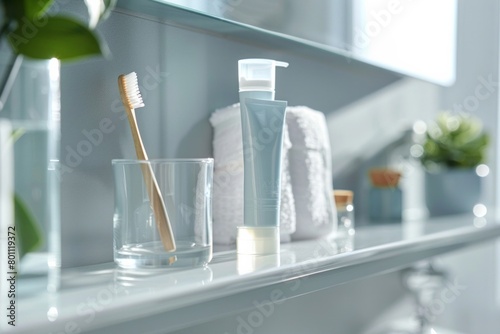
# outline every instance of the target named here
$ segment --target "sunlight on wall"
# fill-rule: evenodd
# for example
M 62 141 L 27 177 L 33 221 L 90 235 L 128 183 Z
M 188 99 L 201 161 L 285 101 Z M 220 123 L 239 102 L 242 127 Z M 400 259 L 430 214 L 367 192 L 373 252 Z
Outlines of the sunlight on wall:
M 451 85 L 455 80 L 456 52 L 456 27 L 457 5 L 456 0 L 442 0 L 438 1 L 428 0 L 413 1 L 409 0 L 356 0 L 353 4 L 353 53 L 370 61 L 418 77 L 431 79 L 443 85 Z

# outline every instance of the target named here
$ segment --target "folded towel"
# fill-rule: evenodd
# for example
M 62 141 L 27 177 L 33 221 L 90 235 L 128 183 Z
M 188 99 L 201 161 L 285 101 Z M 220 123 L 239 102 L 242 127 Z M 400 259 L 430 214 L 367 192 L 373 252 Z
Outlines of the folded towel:
M 236 227 L 243 224 L 243 182 L 244 178 L 243 169 L 243 154 L 240 109 L 238 104 L 214 111 L 209 120 L 214 129 L 213 149 L 214 161 L 213 206 L 213 241 L 217 244 L 231 244 L 236 242 Z M 280 229 L 281 242 L 290 241 L 290 236 L 295 230 L 295 207 L 291 185 L 288 163 L 288 152 L 291 146 L 287 131 L 285 126 L 282 151 L 281 186 Z
M 306 107 L 288 107 L 287 112 L 287 123 L 291 145 L 289 156 L 290 175 L 296 212 L 296 231 L 292 236 L 292 240 L 310 239 L 327 235 L 335 231 L 337 226 L 337 218 L 336 209 L 331 195 L 333 187 L 332 182 L 331 151 L 328 131 L 324 114 Z

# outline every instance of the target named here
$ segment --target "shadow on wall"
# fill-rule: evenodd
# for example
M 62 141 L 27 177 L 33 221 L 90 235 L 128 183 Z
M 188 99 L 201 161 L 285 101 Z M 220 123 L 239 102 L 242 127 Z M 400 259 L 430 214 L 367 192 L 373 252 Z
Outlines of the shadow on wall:
M 178 158 L 207 158 L 206 151 L 206 140 L 202 140 L 205 138 L 213 138 L 213 131 L 212 127 L 208 121 L 208 118 L 203 120 L 199 121 L 190 129 L 188 131 L 182 138 L 179 143 L 175 156 Z M 211 140 L 210 139 L 209 143 L 211 147 Z
M 439 91 L 441 87 L 413 79 L 403 79 L 390 85 L 351 104 L 326 115 L 329 130 L 332 152 L 333 184 L 336 189 L 350 189 L 355 192 L 354 201 L 357 217 L 362 219 L 366 217 L 367 207 L 367 201 L 366 196 L 369 186 L 367 173 L 369 168 L 386 166 L 394 163 L 389 157 L 388 148 L 400 139 L 410 129 L 416 120 L 427 120 L 432 118 L 439 109 Z

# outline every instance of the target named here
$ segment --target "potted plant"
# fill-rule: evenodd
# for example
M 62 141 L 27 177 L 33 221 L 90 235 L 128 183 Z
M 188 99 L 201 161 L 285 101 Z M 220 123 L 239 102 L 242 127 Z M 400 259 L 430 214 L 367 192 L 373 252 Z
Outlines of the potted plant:
M 480 198 L 481 188 L 480 178 L 476 172 L 476 167 L 485 162 L 489 140 L 489 136 L 484 130 L 480 120 L 468 114 L 462 113 L 458 114 L 447 112 L 441 112 L 434 121 L 428 124 L 422 146 L 422 153 L 420 159 L 426 171 L 426 204 L 431 216 L 472 212 L 474 206 Z
M 10 60 L 0 68 L 0 117 L 10 120 L 15 119 L 15 124 L 27 124 L 35 120 L 19 116 L 19 111 L 14 118 L 12 112 L 6 104 L 9 100 L 9 96 L 19 74 L 23 72 L 23 67 L 41 63 L 48 64 L 50 59 L 57 59 L 61 61 L 69 61 L 76 60 L 90 56 L 106 54 L 108 49 L 101 39 L 94 32 L 97 23 L 106 17 L 115 4 L 116 0 L 85 0 L 84 5 L 88 10 L 88 23 L 83 23 L 71 16 L 63 14 L 62 5 L 53 0 L 0 0 L 0 45 L 2 52 L 9 48 L 8 56 Z M 36 251 L 40 244 L 53 241 L 42 235 L 40 225 L 40 220 L 47 219 L 45 214 L 40 218 L 30 205 L 29 201 L 24 200 L 15 184 L 14 205 L 14 212 L 18 255 L 22 257 L 29 252 Z M 50 115 L 39 116 L 37 112 L 29 112 L 38 116 L 35 122 L 41 120 L 49 125 L 47 131 L 55 132 L 55 135 L 46 134 L 48 138 L 59 138 L 59 123 L 53 125 Z M 30 127 L 15 126 L 12 141 L 20 142 L 29 136 Z M 38 81 L 30 84 L 31 91 L 23 93 L 33 99 L 32 94 L 36 91 L 51 90 L 45 86 L 37 86 Z M 14 167 L 16 172 L 22 173 L 25 178 L 33 177 L 32 173 L 23 173 L 23 164 Z M 38 188 L 38 197 L 51 196 L 58 202 L 58 194 L 48 194 Z M 42 159 L 43 166 L 35 166 L 29 171 L 47 169 L 48 159 Z M 32 152 L 28 149 L 21 153 L 25 156 L 34 156 L 39 152 Z M 59 62 L 51 62 L 57 66 L 52 66 L 58 80 Z M 46 142 L 45 138 L 38 135 L 37 139 L 31 141 Z M 48 99 L 58 98 L 58 96 L 46 94 Z M 25 161 L 24 165 L 29 165 L 33 160 Z M 59 210 L 57 202 L 54 207 Z M 18 156 L 14 159 L 18 164 Z M 48 73 L 47 78 L 54 74 Z M 23 107 L 16 105 L 18 109 Z

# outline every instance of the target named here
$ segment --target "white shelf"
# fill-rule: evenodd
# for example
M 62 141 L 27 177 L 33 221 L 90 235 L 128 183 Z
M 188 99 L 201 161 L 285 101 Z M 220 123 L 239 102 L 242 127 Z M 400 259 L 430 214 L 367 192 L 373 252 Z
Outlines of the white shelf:
M 193 325 L 254 307 L 253 302 L 268 300 L 272 296 L 281 299 L 291 298 L 330 287 L 353 280 L 404 267 L 413 262 L 500 237 L 500 223 L 469 217 L 460 216 L 425 222 L 412 222 L 359 228 L 351 246 L 340 240 L 318 240 L 284 244 L 279 255 L 254 258 L 251 264 L 237 258 L 233 250 L 216 253 L 211 264 L 205 268 L 173 271 L 128 271 L 117 268 L 112 264 L 64 270 L 61 275 L 62 289 L 57 293 L 26 293 L 34 282 L 18 281 L 18 293 L 26 295 L 17 299 L 18 316 L 15 331 L 5 326 L 5 321 L 0 322 L 0 332 L 5 333 L 57 333 L 79 329 L 83 332 L 97 333 L 154 332 L 161 323 L 162 333 Z
M 222 37 L 240 41 L 250 44 L 257 45 L 272 49 L 311 57 L 315 59 L 329 62 L 333 60 L 340 61 L 345 66 L 353 65 L 358 68 L 362 68 L 367 71 L 383 71 L 397 79 L 402 77 L 413 76 L 392 68 L 362 58 L 347 49 L 328 45 L 310 40 L 236 21 L 212 14 L 208 11 L 198 10 L 180 5 L 175 1 L 153 0 L 142 1 L 132 0 L 119 0 L 116 7 L 115 11 L 130 15 L 185 28 L 211 33 Z

